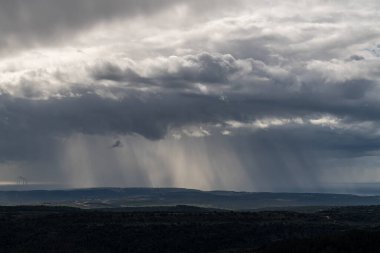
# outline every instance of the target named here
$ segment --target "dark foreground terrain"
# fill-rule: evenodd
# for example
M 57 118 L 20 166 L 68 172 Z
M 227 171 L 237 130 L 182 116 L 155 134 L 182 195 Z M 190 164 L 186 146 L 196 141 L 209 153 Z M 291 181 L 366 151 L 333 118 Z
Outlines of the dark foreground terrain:
M 336 208 L 304 213 L 291 211 L 236 212 L 213 209 L 205 209 L 187 206 L 119 209 L 87 210 L 61 207 L 0 207 L 0 252 L 163 252 L 323 252 L 380 252 L 380 206 Z

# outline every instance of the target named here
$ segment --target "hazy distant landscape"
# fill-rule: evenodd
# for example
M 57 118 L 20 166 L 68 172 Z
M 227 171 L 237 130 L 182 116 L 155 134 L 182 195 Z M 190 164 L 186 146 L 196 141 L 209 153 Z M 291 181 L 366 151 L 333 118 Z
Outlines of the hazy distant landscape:
M 363 196 L 344 194 L 300 193 L 259 193 L 224 191 L 206 191 L 176 188 L 94 188 L 90 189 L 43 190 L 15 191 L 0 191 L 0 205 L 35 205 L 68 206 L 82 208 L 110 208 L 133 207 L 190 205 L 209 208 L 216 208 L 232 210 L 244 210 L 268 208 L 277 208 L 324 206 L 348 206 L 371 205 L 380 205 L 380 196 Z

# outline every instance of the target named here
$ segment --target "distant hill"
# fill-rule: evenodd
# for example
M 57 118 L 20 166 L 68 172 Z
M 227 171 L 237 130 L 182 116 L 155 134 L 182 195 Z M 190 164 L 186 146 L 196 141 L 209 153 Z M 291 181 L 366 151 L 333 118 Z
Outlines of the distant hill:
M 85 208 L 116 208 L 129 207 L 162 206 L 189 205 L 202 207 L 241 210 L 284 207 L 335 206 L 380 205 L 380 196 L 361 196 L 345 194 L 298 193 L 259 193 L 243 192 L 221 191 L 205 191 L 176 188 L 93 188 L 91 189 L 50 190 L 12 191 L 0 191 L 0 205 L 61 205 Z

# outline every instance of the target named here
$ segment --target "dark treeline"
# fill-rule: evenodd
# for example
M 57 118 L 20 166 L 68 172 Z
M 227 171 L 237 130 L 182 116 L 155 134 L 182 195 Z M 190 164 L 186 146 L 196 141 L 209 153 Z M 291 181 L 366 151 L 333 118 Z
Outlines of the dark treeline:
M 299 240 L 293 240 L 277 243 L 262 251 L 262 253 L 336 253 L 357 253 L 361 252 L 378 253 L 380 249 L 380 229 L 378 228 L 375 230 L 364 230 L 366 229 L 348 231 L 348 232 L 334 234 L 326 236 L 317 236 L 316 238 Z
M 311 213 L 302 213 L 283 211 L 245 212 L 237 212 L 181 206 L 171 207 L 140 208 L 136 210 L 126 209 L 83 210 L 72 208 L 48 207 L 0 207 L 0 246 L 1 252 L 163 252 L 232 252 L 240 253 L 255 252 L 271 253 L 279 252 L 379 252 L 380 246 L 380 230 L 376 230 L 380 223 L 380 207 L 373 207 L 339 208 Z

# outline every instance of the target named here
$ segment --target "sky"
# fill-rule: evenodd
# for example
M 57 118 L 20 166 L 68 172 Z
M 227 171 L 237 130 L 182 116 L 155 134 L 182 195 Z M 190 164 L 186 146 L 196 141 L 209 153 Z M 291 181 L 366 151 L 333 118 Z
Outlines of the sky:
M 355 191 L 356 185 L 380 183 L 380 2 L 375 0 L 234 0 L 185 1 L 178 0 L 0 0 L 0 182 L 11 182 L 21 175 L 30 182 L 75 187 L 179 187 L 214 190 L 317 192 L 333 191 Z

